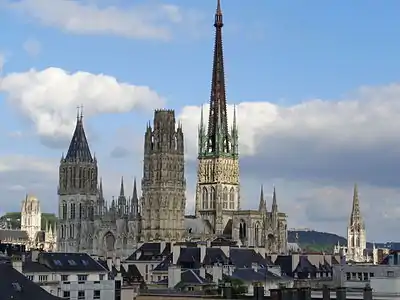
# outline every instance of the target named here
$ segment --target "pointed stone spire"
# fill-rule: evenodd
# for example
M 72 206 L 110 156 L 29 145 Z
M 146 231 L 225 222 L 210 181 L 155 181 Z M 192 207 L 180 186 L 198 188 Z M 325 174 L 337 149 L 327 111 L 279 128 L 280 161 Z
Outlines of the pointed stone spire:
M 352 220 L 360 219 L 361 217 L 360 207 L 358 191 L 358 187 L 356 183 L 354 185 L 353 193 L 353 197 L 352 210 L 350 218 L 350 222 L 352 222 Z
M 277 202 L 276 189 L 274 185 L 273 192 L 273 197 L 272 206 L 272 210 L 273 212 L 277 212 L 278 208 L 277 210 Z
M 137 191 L 136 176 L 134 179 L 133 188 L 133 192 L 131 202 L 131 213 L 133 217 L 137 217 L 139 212 L 138 210 L 139 208 L 139 203 Z
M 264 196 L 263 185 L 261 185 L 260 194 L 259 211 L 262 212 L 266 211 L 266 202 Z
M 123 196 L 124 196 L 124 185 L 123 176 L 121 177 L 120 192 L 120 197 Z
M 102 177 L 100 178 L 99 189 L 99 198 L 101 199 L 98 199 L 102 202 L 104 202 L 103 186 L 102 181 Z

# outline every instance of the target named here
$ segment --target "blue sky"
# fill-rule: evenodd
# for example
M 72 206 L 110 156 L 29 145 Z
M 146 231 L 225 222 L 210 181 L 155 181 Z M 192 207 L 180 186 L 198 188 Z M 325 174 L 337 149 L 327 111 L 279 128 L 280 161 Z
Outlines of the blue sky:
M 4 159 L 3 174 L 13 168 L 6 166 L 10 156 L 28 156 L 37 161 L 48 163 L 57 171 L 57 160 L 66 149 L 65 137 L 74 119 L 76 105 L 83 103 L 87 112 L 86 125 L 92 148 L 100 159 L 101 168 L 109 182 L 110 189 L 118 183 L 120 174 L 130 178 L 141 175 L 141 140 L 146 122 L 152 118 L 152 109 L 164 102 L 165 107 L 176 109 L 178 115 L 186 120 L 186 136 L 189 143 L 195 139 L 196 120 L 189 117 L 187 107 L 207 103 L 209 98 L 214 35 L 213 20 L 216 4 L 215 0 L 194 1 L 180 0 L 158 1 L 111 1 L 106 0 L 68 1 L 70 6 L 62 6 L 62 0 L 24 0 L 14 1 L 0 0 L 0 57 L 5 58 L 2 77 L 6 78 L 13 73 L 25 74 L 30 69 L 35 69 L 35 74 L 53 67 L 67 71 L 66 76 L 81 71 L 96 75 L 103 74 L 114 77 L 118 82 L 136 86 L 147 86 L 158 94 L 161 102 L 148 103 L 152 98 L 141 97 L 138 102 L 146 102 L 146 109 L 124 106 L 113 108 L 122 94 L 108 94 L 101 98 L 104 108 L 95 108 L 99 102 L 92 100 L 105 91 L 90 90 L 92 101 L 83 99 L 79 93 L 87 84 L 73 86 L 72 82 L 57 82 L 60 97 L 51 94 L 55 103 L 67 94 L 74 93 L 63 106 L 52 104 L 44 88 L 38 90 L 25 88 L 39 86 L 38 82 L 51 82 L 51 78 L 28 76 L 17 85 L 5 80 L 0 86 L 0 117 L 2 121 L 0 155 Z M 365 116 L 365 124 L 378 123 L 386 124 L 382 131 L 375 130 L 372 140 L 379 145 L 383 132 L 392 132 L 394 127 L 382 121 L 395 119 L 381 114 L 382 123 L 372 113 L 361 111 L 363 105 L 372 110 L 377 107 L 377 98 L 384 97 L 382 103 L 390 102 L 395 108 L 384 108 L 388 112 L 398 109 L 395 101 L 398 91 L 377 89 L 398 82 L 400 66 L 399 52 L 400 20 L 397 16 L 400 6 L 399 1 L 321 1 L 313 0 L 305 1 L 226 0 L 222 2 L 224 17 L 224 51 L 229 103 L 243 104 L 241 129 L 245 130 L 261 130 L 259 134 L 252 131 L 256 141 L 265 128 L 274 143 L 293 142 L 294 130 L 282 133 L 281 128 L 301 128 L 279 125 L 279 120 L 286 120 L 287 124 L 305 114 L 309 118 L 301 136 L 314 138 L 315 131 L 310 124 L 318 117 L 330 110 L 329 105 L 336 105 L 331 114 L 319 128 L 331 130 L 328 120 L 335 120 L 334 124 L 343 124 L 333 112 L 339 111 L 341 101 L 346 105 L 353 99 L 360 110 L 348 115 L 348 120 L 359 114 Z M 317 196 L 309 191 L 335 191 L 333 199 L 348 194 L 343 215 L 349 215 L 352 182 L 360 181 L 360 191 L 364 187 L 366 202 L 384 188 L 389 200 L 398 196 L 397 182 L 383 187 L 357 175 L 345 183 L 327 176 L 321 183 L 312 176 L 301 177 L 265 175 L 262 180 L 253 180 L 251 168 L 243 167 L 244 197 L 249 197 L 248 206 L 254 206 L 261 181 L 270 185 L 279 183 L 286 202 L 282 204 L 288 210 L 302 199 Z M 46 185 L 45 178 L 41 188 L 32 187 L 32 180 L 8 182 L 7 184 L 21 187 L 11 189 L 4 184 L 1 188 L 6 199 L 0 200 L 0 211 L 19 210 L 19 201 L 26 192 L 38 194 L 47 210 L 56 210 L 55 186 L 49 187 L 56 179 L 53 174 Z M 309 219 L 305 203 L 303 216 L 293 217 L 292 226 L 332 227 L 328 223 Z M 60 107 L 68 107 L 68 112 L 64 111 L 63 120 L 40 127 L 37 120 L 40 114 L 58 115 Z M 243 156 L 252 157 L 267 153 L 254 142 Z M 359 136 L 359 127 L 342 126 L 351 133 L 337 132 L 336 137 L 346 135 L 351 142 L 351 134 Z M 136 32 L 141 25 L 159 29 L 158 33 L 144 32 L 138 37 Z M 191 197 L 196 184 L 189 165 L 188 173 Z M 110 154 L 116 148 L 126 150 L 120 159 L 111 158 Z M 344 232 L 343 216 L 334 221 L 336 225 L 335 231 Z M 35 113 L 24 107 L 26 103 L 41 103 Z M 61 123 L 68 127 L 61 132 L 47 128 Z M 293 146 L 287 157 L 295 157 L 297 147 Z M 357 90 L 362 86 L 372 87 L 373 91 Z M 342 153 L 344 148 L 335 144 L 337 153 Z M 155 9 L 167 4 L 171 6 L 160 11 Z M 333 157 L 325 151 L 325 162 Z M 245 119 L 254 123 L 248 128 Z M 257 118 L 250 114 L 258 111 Z M 276 130 L 270 129 L 275 125 L 280 127 Z M 303 173 L 311 174 L 315 168 Z M 314 99 L 322 99 L 319 105 Z

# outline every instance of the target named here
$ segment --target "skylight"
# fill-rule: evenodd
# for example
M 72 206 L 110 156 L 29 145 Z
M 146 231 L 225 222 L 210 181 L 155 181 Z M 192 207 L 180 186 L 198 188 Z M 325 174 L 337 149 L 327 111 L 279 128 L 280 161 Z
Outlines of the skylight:
M 22 288 L 18 282 L 14 282 L 16 283 L 12 283 L 12 285 L 15 291 L 20 292 L 22 291 Z
M 55 265 L 60 266 L 62 266 L 62 264 L 60 260 L 53 260 Z
M 73 260 L 68 260 L 68 264 L 72 266 L 76 266 L 78 264 Z
M 90 263 L 86 260 L 82 260 L 82 262 L 84 266 L 88 266 L 89 264 Z

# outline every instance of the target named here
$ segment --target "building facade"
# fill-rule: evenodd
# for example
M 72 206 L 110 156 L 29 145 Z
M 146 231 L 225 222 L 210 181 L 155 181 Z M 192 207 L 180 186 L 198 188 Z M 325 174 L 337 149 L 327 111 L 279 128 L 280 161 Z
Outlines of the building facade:
M 182 239 L 185 232 L 184 227 L 184 222 L 186 199 L 185 195 L 186 185 L 184 163 L 184 138 L 181 125 L 176 126 L 175 114 L 173 110 L 156 110 L 154 114 L 153 129 L 149 124 L 147 127 L 144 140 L 144 154 L 141 207 L 142 208 L 141 241 L 161 240 L 166 241 L 176 240 L 178 241 Z
M 132 197 L 126 198 L 123 179 L 121 179 L 120 194 L 116 202 L 113 198 L 109 206 L 105 200 L 103 194 L 102 182 L 99 183 L 97 159 L 91 153 L 84 129 L 82 114 L 78 113 L 76 126 L 66 157 L 62 156 L 59 171 L 59 185 L 58 189 L 59 201 L 59 209 L 57 245 L 58 252 L 85 252 L 102 256 L 117 256 L 124 257 L 130 254 L 131 249 L 135 247 L 139 234 L 140 218 L 137 192 L 135 181 Z
M 279 212 L 277 202 L 276 193 L 274 188 L 272 208 L 271 212 L 267 212 L 267 208 L 262 190 L 259 210 L 241 210 L 238 129 L 236 121 L 236 109 L 234 108 L 232 128 L 228 127 L 227 106 L 222 39 L 223 16 L 219 0 L 214 21 L 215 33 L 214 58 L 213 62 L 208 126 L 204 126 L 202 109 L 198 137 L 198 163 L 195 212 L 196 222 L 188 219 L 188 223 L 202 231 L 206 235 L 222 235 L 229 236 L 234 240 L 246 246 L 262 246 L 275 253 L 285 253 L 287 249 L 287 229 L 286 214 Z M 190 228 L 191 235 L 203 236 Z
M 40 207 L 40 201 L 35 197 L 27 194 L 25 198 L 22 202 L 21 213 L 21 231 L 26 231 L 28 238 L 28 240 L 25 246 L 28 249 L 40 248 L 46 251 L 52 251 L 56 250 L 56 243 L 57 237 L 56 230 L 56 226 L 46 222 L 46 226 L 43 231 L 41 226 L 42 222 L 42 215 Z
M 372 261 L 376 264 L 374 257 L 376 250 L 374 246 L 372 257 L 368 256 L 366 244 L 367 244 L 366 235 L 366 229 L 361 212 L 360 205 L 358 189 L 357 184 L 354 185 L 353 195 L 352 208 L 347 229 L 347 246 L 336 245 L 334 249 L 334 253 L 339 253 L 345 256 L 346 261 L 359 263 Z

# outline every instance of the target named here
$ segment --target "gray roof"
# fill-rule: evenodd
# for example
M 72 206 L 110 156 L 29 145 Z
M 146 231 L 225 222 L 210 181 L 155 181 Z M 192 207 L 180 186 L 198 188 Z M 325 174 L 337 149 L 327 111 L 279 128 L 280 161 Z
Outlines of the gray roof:
M 29 240 L 28 235 L 26 231 L 18 230 L 4 229 L 0 229 L 0 241 L 4 242 L 5 241 L 25 240 Z
M 0 264 L 0 299 L 27 300 L 53 300 L 62 299 L 57 297 L 50 294 L 33 282 L 28 279 L 22 274 L 13 268 L 11 264 Z

